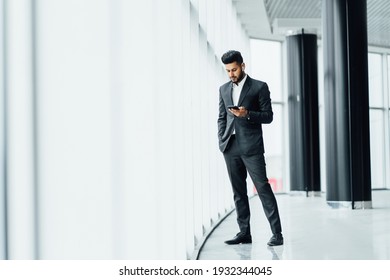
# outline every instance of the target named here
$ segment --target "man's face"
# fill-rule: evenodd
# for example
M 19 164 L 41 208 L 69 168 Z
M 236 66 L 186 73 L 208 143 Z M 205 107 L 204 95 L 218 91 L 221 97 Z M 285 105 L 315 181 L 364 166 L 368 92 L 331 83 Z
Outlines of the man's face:
M 234 63 L 226 64 L 225 63 L 225 68 L 227 72 L 230 79 L 233 83 L 237 83 L 241 81 L 244 75 L 244 71 L 245 65 L 244 63 L 240 64 L 236 63 L 238 62 L 232 62 Z

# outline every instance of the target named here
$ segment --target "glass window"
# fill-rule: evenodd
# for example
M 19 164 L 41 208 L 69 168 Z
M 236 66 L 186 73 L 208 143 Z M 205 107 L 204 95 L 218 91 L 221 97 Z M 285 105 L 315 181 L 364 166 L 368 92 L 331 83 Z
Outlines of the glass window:
M 324 91 L 324 81 L 323 50 L 323 46 L 318 46 L 318 92 L 319 114 L 319 130 L 320 136 L 319 134 L 320 140 L 320 167 L 321 185 L 322 191 L 325 191 L 326 181 L 327 183 L 326 172 L 326 148 L 325 137 L 326 133 L 325 126 L 325 110 L 324 106 L 325 102 L 324 100 L 325 96 Z
M 252 70 L 248 74 L 253 78 L 261 80 L 267 82 L 270 88 L 271 96 L 272 101 L 283 101 L 282 86 L 282 60 L 281 49 L 282 47 L 280 42 L 269 41 L 259 40 L 251 40 L 251 65 L 248 67 Z
M 267 175 L 270 183 L 274 192 L 287 192 L 283 185 L 284 165 L 283 142 L 283 105 L 277 104 L 273 104 L 274 121 L 271 124 L 263 125 L 263 134 L 264 140 L 265 152 L 267 171 Z
M 385 97 L 385 106 L 386 108 L 385 113 L 386 115 L 385 120 L 387 120 L 387 124 L 385 121 L 385 145 L 386 155 L 385 153 L 386 163 L 385 171 L 386 177 L 386 187 L 390 189 L 390 55 L 387 55 L 387 80 L 385 85 L 387 89 L 387 93 L 385 93 L 387 97 L 386 99 Z
M 387 58 L 387 64 L 388 68 L 387 66 L 388 82 L 388 94 L 387 92 L 388 96 L 387 94 L 388 98 L 387 99 L 388 103 L 385 105 L 388 106 L 390 109 L 390 55 L 388 55 Z
M 382 55 L 380 54 L 368 53 L 369 79 L 369 95 L 370 117 L 370 145 L 371 167 L 371 176 L 372 188 L 382 188 L 386 186 L 386 172 L 385 174 L 386 166 L 386 161 L 385 132 L 386 134 L 385 125 L 385 104 L 383 84 L 383 80 Z
M 372 107 L 383 107 L 383 101 L 382 78 L 382 69 L 381 56 L 382 55 L 378 54 L 369 53 L 368 55 L 369 75 L 369 106 Z
M 384 114 L 382 109 L 370 109 L 370 144 L 371 166 L 371 176 L 372 188 L 383 188 L 385 185 L 385 173 L 384 168 L 385 164 L 384 141 Z
M 284 120 L 283 115 L 284 105 L 282 104 L 283 100 L 282 57 L 282 45 L 280 42 L 260 40 L 251 40 L 251 62 L 249 68 L 248 74 L 254 78 L 261 80 L 267 83 L 270 90 L 274 116 L 274 120 L 271 124 L 263 125 L 264 137 L 265 153 L 267 168 L 267 176 L 272 187 L 275 192 L 287 192 L 283 182 L 285 168 L 284 146 L 284 137 L 283 128 Z

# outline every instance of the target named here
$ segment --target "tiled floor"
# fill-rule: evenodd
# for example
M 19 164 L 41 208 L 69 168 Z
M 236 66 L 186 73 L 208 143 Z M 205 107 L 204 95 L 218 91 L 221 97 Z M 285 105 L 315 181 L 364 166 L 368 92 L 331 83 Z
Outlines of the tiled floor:
M 286 194 L 276 195 L 282 222 L 284 238 L 284 246 L 268 247 L 266 244 L 271 235 L 270 229 L 259 200 L 257 196 L 251 199 L 251 212 L 252 244 L 226 245 L 223 241 L 234 237 L 238 230 L 235 212 L 228 216 L 215 230 L 207 240 L 199 254 L 199 259 L 204 260 L 223 259 L 256 259 L 263 260 L 272 259 L 295 260 L 369 260 L 390 259 L 390 190 L 372 191 L 372 209 L 359 210 L 341 209 L 332 209 L 326 203 L 325 196 L 319 197 L 291 196 Z

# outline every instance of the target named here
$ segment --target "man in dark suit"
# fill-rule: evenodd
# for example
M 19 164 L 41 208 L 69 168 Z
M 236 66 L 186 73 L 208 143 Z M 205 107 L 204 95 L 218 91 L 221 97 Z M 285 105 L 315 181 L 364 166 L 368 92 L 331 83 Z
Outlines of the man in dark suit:
M 255 186 L 273 234 L 268 243 L 269 246 L 283 245 L 282 229 L 276 200 L 267 178 L 264 155 L 264 147 L 262 133 L 262 124 L 272 123 L 273 115 L 269 90 L 266 83 L 250 78 L 245 72 L 245 66 L 240 51 L 228 51 L 221 58 L 231 81 L 222 85 L 219 90 L 219 106 L 218 129 L 219 147 L 224 156 L 233 191 L 238 223 L 240 231 L 233 239 L 225 241 L 228 245 L 252 242 L 250 226 L 250 213 L 246 180 L 248 172 Z

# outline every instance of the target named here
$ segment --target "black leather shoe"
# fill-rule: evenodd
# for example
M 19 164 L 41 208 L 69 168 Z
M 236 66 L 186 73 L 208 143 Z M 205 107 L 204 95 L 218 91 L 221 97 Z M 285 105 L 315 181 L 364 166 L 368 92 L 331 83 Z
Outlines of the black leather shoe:
M 283 245 L 283 237 L 281 233 L 277 234 L 274 234 L 271 238 L 267 244 L 269 246 L 278 246 Z
M 233 245 L 243 243 L 252 243 L 252 239 L 250 234 L 244 235 L 246 234 L 238 233 L 233 239 L 225 241 L 225 243 L 229 245 Z

